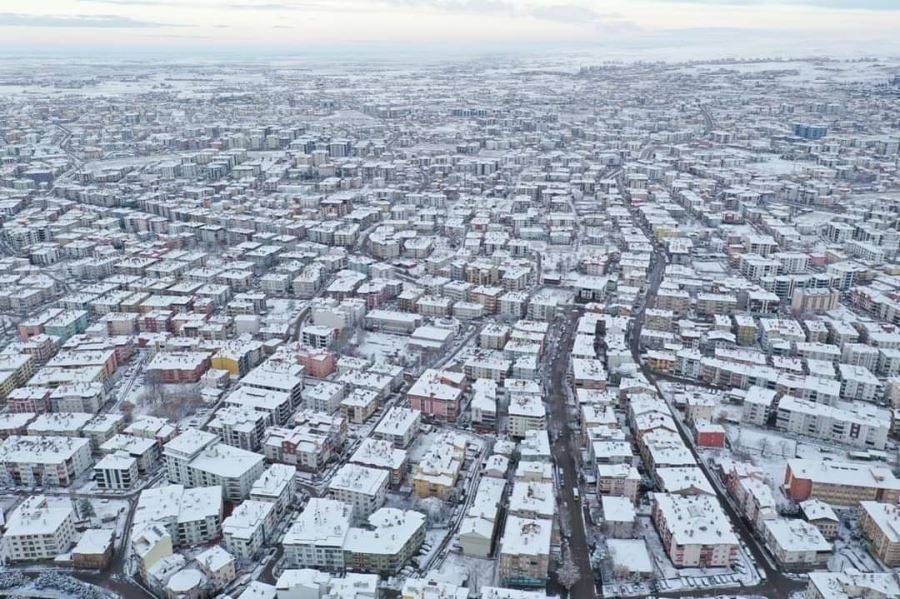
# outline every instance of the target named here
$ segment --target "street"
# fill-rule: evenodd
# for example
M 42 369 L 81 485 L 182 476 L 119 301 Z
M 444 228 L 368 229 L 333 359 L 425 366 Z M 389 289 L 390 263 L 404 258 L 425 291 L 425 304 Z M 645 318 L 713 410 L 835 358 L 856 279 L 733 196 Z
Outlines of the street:
M 560 503 L 571 522 L 568 545 L 575 563 L 580 570 L 580 578 L 570 590 L 570 596 L 574 599 L 589 599 L 595 597 L 595 586 L 581 503 L 574 498 L 573 490 L 578 486 L 577 445 L 571 433 L 569 411 L 565 389 L 569 358 L 574 340 L 575 327 L 580 311 L 574 310 L 568 314 L 551 366 L 551 379 L 550 408 L 551 430 L 557 433 L 555 441 L 551 441 L 557 464 L 562 470 L 566 485 L 560 485 L 558 489 Z
M 669 403 L 679 432 L 685 444 L 691 451 L 698 465 L 710 481 L 724 509 L 741 540 L 765 575 L 764 583 L 752 588 L 753 592 L 763 593 L 768 597 L 787 599 L 792 592 L 805 588 L 805 584 L 789 578 L 772 564 L 765 549 L 747 523 L 738 513 L 716 476 L 698 453 L 692 436 L 673 405 Z M 640 365 L 641 371 L 646 378 L 659 392 L 661 397 L 665 397 L 659 387 L 655 373 L 640 360 L 640 336 L 647 307 L 653 304 L 663 277 L 665 262 L 665 256 L 654 246 L 653 260 L 646 293 L 640 309 L 634 316 L 631 329 L 629 346 L 636 363 Z M 684 593 L 660 594 L 665 597 L 687 596 Z M 717 595 L 721 595 L 724 589 L 720 589 Z M 740 587 L 745 591 L 751 588 Z M 697 594 L 688 592 L 688 596 Z

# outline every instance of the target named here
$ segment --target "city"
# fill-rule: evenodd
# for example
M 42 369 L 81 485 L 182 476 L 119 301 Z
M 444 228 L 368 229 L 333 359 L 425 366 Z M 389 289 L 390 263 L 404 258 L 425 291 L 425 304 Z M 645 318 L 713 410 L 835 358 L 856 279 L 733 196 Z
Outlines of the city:
M 900 596 L 900 59 L 807 57 L 584 63 L 548 57 L 417 64 L 266 62 L 7 61 L 0 65 L 0 559 L 0 594 L 27 597 L 534 599 L 541 597 L 759 597 L 823 599 Z

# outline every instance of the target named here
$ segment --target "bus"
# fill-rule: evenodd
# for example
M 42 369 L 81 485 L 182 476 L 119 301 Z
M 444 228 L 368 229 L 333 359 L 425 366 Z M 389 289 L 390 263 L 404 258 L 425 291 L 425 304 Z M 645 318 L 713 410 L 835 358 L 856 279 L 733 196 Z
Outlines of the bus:
M 573 491 L 573 495 L 574 501 L 579 502 L 580 500 L 580 494 L 578 489 L 574 487 Z

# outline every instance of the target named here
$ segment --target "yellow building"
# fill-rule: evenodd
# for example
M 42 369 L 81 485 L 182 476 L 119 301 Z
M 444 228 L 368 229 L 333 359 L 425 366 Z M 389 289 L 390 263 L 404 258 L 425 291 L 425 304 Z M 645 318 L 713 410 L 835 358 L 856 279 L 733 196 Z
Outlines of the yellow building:
M 414 491 L 419 498 L 436 497 L 447 501 L 455 487 L 465 456 L 466 442 L 464 438 L 453 433 L 447 433 L 435 442 L 417 465 L 412 478 Z

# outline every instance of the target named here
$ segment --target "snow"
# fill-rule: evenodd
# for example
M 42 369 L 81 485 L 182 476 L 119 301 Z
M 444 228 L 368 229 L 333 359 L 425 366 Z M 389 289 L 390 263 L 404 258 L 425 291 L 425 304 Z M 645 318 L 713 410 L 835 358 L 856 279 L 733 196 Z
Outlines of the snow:
M 375 362 L 383 362 L 388 361 L 392 358 L 403 354 L 408 341 L 408 337 L 378 332 L 365 332 L 362 336 L 362 342 L 357 346 L 357 350 L 360 355 Z

